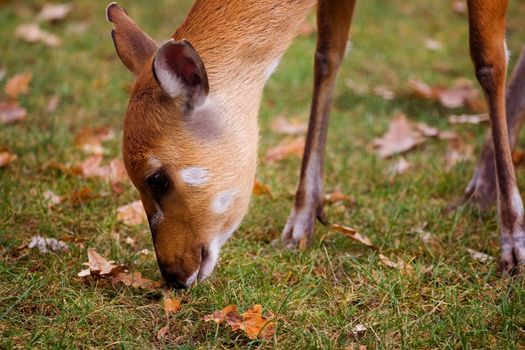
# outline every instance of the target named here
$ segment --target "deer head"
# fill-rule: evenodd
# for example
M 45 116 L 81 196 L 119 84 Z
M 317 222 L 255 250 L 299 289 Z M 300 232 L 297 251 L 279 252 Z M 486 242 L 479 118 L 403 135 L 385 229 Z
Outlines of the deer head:
M 215 266 L 221 246 L 227 241 L 246 213 L 253 184 L 256 163 L 257 131 L 256 123 L 242 123 L 244 110 L 230 107 L 241 104 L 232 102 L 229 97 L 214 91 L 214 81 L 209 81 L 205 63 L 190 41 L 170 39 L 158 48 L 155 42 L 136 25 L 122 8 L 114 3 L 107 7 L 107 18 L 114 26 L 112 37 L 118 55 L 123 63 L 136 77 L 126 113 L 124 123 L 122 152 L 127 171 L 134 185 L 138 190 L 147 215 L 160 270 L 167 283 L 174 287 L 186 287 L 209 276 Z

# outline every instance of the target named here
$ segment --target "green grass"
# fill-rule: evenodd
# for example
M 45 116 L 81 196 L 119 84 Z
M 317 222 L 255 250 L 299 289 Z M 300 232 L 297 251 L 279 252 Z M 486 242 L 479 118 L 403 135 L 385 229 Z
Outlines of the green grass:
M 128 185 L 122 195 L 102 196 L 77 207 L 66 204 L 48 210 L 40 193 L 50 189 L 61 195 L 88 186 L 95 194 L 111 190 L 103 181 L 80 179 L 41 168 L 49 160 L 72 164 L 86 156 L 72 146 L 73 135 L 84 126 L 111 125 L 118 137 L 106 144 L 109 158 L 119 156 L 122 118 L 132 77 L 117 59 L 109 35 L 110 25 L 104 21 L 104 1 L 75 1 L 75 12 L 62 23 L 43 26 L 65 39 L 59 50 L 22 42 L 12 36 L 18 24 L 31 20 L 44 1 L 10 1 L 0 4 L 0 66 L 7 69 L 8 77 L 21 72 L 32 71 L 31 93 L 22 97 L 20 103 L 30 111 L 25 123 L 0 127 L 0 146 L 10 147 L 20 159 L 0 171 L 0 348 L 282 348 L 342 348 L 367 344 L 368 348 L 458 348 L 523 349 L 525 345 L 525 291 L 522 279 L 499 279 L 495 262 L 483 264 L 469 258 L 467 247 L 499 257 L 496 210 L 482 212 L 470 206 L 446 215 L 441 209 L 460 196 L 472 173 L 474 161 L 462 163 L 449 172 L 444 171 L 447 142 L 434 140 L 406 155 L 413 167 L 409 172 L 393 179 L 386 172 L 393 160 L 378 160 L 370 146 L 372 140 L 382 134 L 397 111 L 441 129 L 455 130 L 479 152 L 486 126 L 448 125 L 447 115 L 469 110 L 448 111 L 435 103 L 406 97 L 407 80 L 417 77 L 429 83 L 450 85 L 458 76 L 474 79 L 468 53 L 466 17 L 451 12 L 449 1 L 358 1 L 352 34 L 354 43 L 341 69 L 332 114 L 326 157 L 326 189 L 340 188 L 357 199 L 353 208 L 327 207 L 330 221 L 350 225 L 367 235 L 386 255 L 414 263 L 415 273 L 409 276 L 382 266 L 376 253 L 318 224 L 313 247 L 301 253 L 272 248 L 271 241 L 278 237 L 293 201 L 301 161 L 292 158 L 273 165 L 259 164 L 258 179 L 270 185 L 274 198 L 254 197 L 250 212 L 232 240 L 223 249 L 220 262 L 211 278 L 190 290 L 173 292 L 183 302 L 181 310 L 170 319 L 170 333 L 160 342 L 155 333 L 165 324 L 160 291 L 149 292 L 95 282 L 85 284 L 76 275 L 85 259 L 88 246 L 155 280 L 160 278 L 154 256 L 137 254 L 143 248 L 153 249 L 147 226 L 129 227 L 116 221 L 116 208 L 139 197 L 135 189 Z M 311 95 L 314 37 L 298 37 L 267 85 L 260 115 L 262 153 L 282 138 L 269 131 L 270 120 L 277 115 L 307 117 Z M 277 334 L 269 341 L 250 341 L 243 335 L 202 321 L 203 316 L 227 305 L 236 303 L 242 310 L 257 303 L 276 314 Z M 122 1 L 132 16 L 157 41 L 169 37 L 192 4 L 174 0 L 156 1 Z M 43 255 L 33 251 L 18 257 L 13 250 L 36 234 L 58 238 L 71 235 L 83 244 L 71 244 L 68 253 Z M 524 4 L 513 0 L 509 14 L 508 43 L 512 51 L 511 66 L 525 41 Z M 347 78 L 367 86 L 386 85 L 398 93 L 391 102 L 372 95 L 356 96 L 344 85 Z M 426 247 L 412 230 L 423 225 L 438 241 L 437 247 Z M 424 38 L 435 38 L 444 44 L 443 51 L 433 52 L 423 48 Z M 59 94 L 62 102 L 54 113 L 43 112 L 51 95 Z M 87 22 L 88 31 L 75 34 L 74 23 Z M 357 324 L 366 324 L 368 331 L 353 335 L 352 328 Z M 134 249 L 122 241 L 128 235 L 139 243 Z M 120 232 L 120 242 L 111 237 L 111 232 Z M 520 183 L 525 180 L 522 170 L 517 169 Z M 435 67 L 446 65 L 447 74 Z

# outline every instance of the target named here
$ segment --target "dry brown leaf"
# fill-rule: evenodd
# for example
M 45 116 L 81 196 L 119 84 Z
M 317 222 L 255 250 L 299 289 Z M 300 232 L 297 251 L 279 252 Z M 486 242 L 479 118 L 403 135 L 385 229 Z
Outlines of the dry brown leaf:
M 269 188 L 266 184 L 262 183 L 257 180 L 255 180 L 252 193 L 255 195 L 261 196 L 259 195 L 267 195 L 271 198 L 273 198 L 272 194 Z
M 103 154 L 104 150 L 102 146 L 102 141 L 106 141 L 112 139 L 114 136 L 113 130 L 107 126 L 102 126 L 100 127 L 86 127 L 82 129 L 75 135 L 74 139 L 74 143 L 77 148 L 82 150 L 87 153 L 92 154 Z
M 14 76 L 7 81 L 4 91 L 8 97 L 14 100 L 18 98 L 20 95 L 29 93 L 29 84 L 32 79 L 32 73 L 27 72 L 25 73 L 21 73 Z
M 262 306 L 258 304 L 252 307 L 242 314 L 238 314 L 236 305 L 229 305 L 222 310 L 216 311 L 209 315 L 204 316 L 204 321 L 206 322 L 213 321 L 218 324 L 227 323 L 233 331 L 240 330 L 244 331 L 249 339 L 264 338 L 271 338 L 275 333 L 275 322 L 268 321 L 268 317 L 262 315 Z
M 55 94 L 51 96 L 49 100 L 45 110 L 47 113 L 51 113 L 55 111 L 57 108 L 60 101 L 60 96 L 57 94 Z
M 450 108 L 458 108 L 467 105 L 472 101 L 476 100 L 478 96 L 478 93 L 473 82 L 465 78 L 461 78 L 456 80 L 451 88 L 447 88 L 440 86 L 430 86 L 423 82 L 416 79 L 413 79 L 408 82 L 408 85 L 414 95 L 439 102 L 445 107 Z
M 0 149 L 0 168 L 8 166 L 10 163 L 14 161 L 18 158 L 16 154 L 13 154 L 8 151 L 1 148 Z
M 512 161 L 515 166 L 517 166 L 521 164 L 525 159 L 525 151 L 521 149 L 516 149 L 512 151 Z
M 489 121 L 489 117 L 488 114 L 477 114 L 469 115 L 464 114 L 460 115 L 451 115 L 448 119 L 449 123 L 454 124 L 477 124 L 484 123 Z
M 338 224 L 332 224 L 330 227 L 336 231 L 341 233 L 353 240 L 357 241 L 369 247 L 375 247 L 372 243 L 369 238 L 361 234 L 354 229 L 350 227 Z
M 271 129 L 274 133 L 281 134 L 292 135 L 303 134 L 307 132 L 308 124 L 299 118 L 293 118 L 289 120 L 281 116 L 277 116 L 272 122 L 271 125 Z
M 338 189 L 324 195 L 324 199 L 325 203 L 334 204 L 340 202 L 347 202 L 350 204 L 355 204 L 355 198 L 349 196 L 345 194 Z
M 399 175 L 404 173 L 409 169 L 411 168 L 411 164 L 403 157 L 401 157 L 401 158 L 391 165 L 388 171 L 388 173 L 392 176 Z
M 94 155 L 77 164 L 77 165 L 71 168 L 71 170 L 74 174 L 79 175 L 85 178 L 98 177 L 107 178 L 110 173 L 110 168 L 107 166 L 100 166 L 103 159 L 103 155 L 97 154 L 99 155 Z
M 166 314 L 175 313 L 180 309 L 181 303 L 179 299 L 165 298 L 163 304 L 163 308 Z
M 351 333 L 352 333 L 355 335 L 353 336 L 358 335 L 366 331 L 367 331 L 368 328 L 363 324 L 359 323 L 361 324 L 357 324 L 350 329 Z
M 440 132 L 440 130 L 434 127 L 432 127 L 423 122 L 419 122 L 415 124 L 415 129 L 419 131 L 423 136 L 428 137 L 430 138 L 439 136 Z
M 87 253 L 88 257 L 88 262 L 82 265 L 88 266 L 88 268 L 78 273 L 78 277 L 95 276 L 108 276 L 115 275 L 126 270 L 126 267 L 122 265 L 115 265 L 113 261 L 110 261 L 101 256 L 95 249 L 90 248 Z
M 152 290 L 159 287 L 161 283 L 142 277 L 141 272 L 133 272 L 133 273 L 122 271 L 113 274 L 109 277 L 110 281 L 114 284 L 121 283 L 129 287 L 146 289 L 147 290 Z
M 413 272 L 413 266 L 400 261 L 399 262 L 395 262 L 390 259 L 386 256 L 380 253 L 379 256 L 380 261 L 386 266 L 400 270 L 401 272 L 405 274 L 409 274 Z
M 473 259 L 482 263 L 490 262 L 493 258 L 493 257 L 487 254 L 468 248 L 466 248 L 467 251 L 471 257 Z
M 46 21 L 50 22 L 57 21 L 64 19 L 71 11 L 73 6 L 72 3 L 52 4 L 48 3 L 43 6 L 40 12 L 37 17 L 37 21 Z
M 94 197 L 91 192 L 91 188 L 85 187 L 81 188 L 81 189 L 74 191 L 67 195 L 62 197 L 62 201 L 68 201 L 74 206 L 78 206 L 86 202 Z
M 117 208 L 117 219 L 123 222 L 128 225 L 136 225 L 140 224 L 146 220 L 146 214 L 143 206 L 141 201 L 138 200 L 126 205 Z
M 294 155 L 300 157 L 303 155 L 305 143 L 305 138 L 301 136 L 291 141 L 285 142 L 267 150 L 265 157 L 265 162 L 269 164 L 274 163 L 283 159 L 291 155 Z
M 407 151 L 419 144 L 423 143 L 425 139 L 419 131 L 415 130 L 413 126 L 409 122 L 405 115 L 400 113 L 394 117 L 391 122 L 388 131 L 382 136 L 384 137 L 374 139 L 374 145 L 377 149 L 378 154 L 381 159 L 386 158 L 395 154 Z
M 27 114 L 26 109 L 19 106 L 18 103 L 12 102 L 0 102 L 0 123 L 7 124 L 18 122 L 24 120 Z
M 29 43 L 35 43 L 40 42 L 48 46 L 53 47 L 58 47 L 62 44 L 62 40 L 57 36 L 53 34 L 41 29 L 39 25 L 35 23 L 26 23 L 21 25 L 16 29 L 15 36 Z
M 445 171 L 448 172 L 454 168 L 458 163 L 471 160 L 474 158 L 473 155 L 474 147 L 470 144 L 466 144 L 462 141 L 459 138 L 450 142 L 448 146 L 447 152 L 445 158 L 446 163 L 445 167 Z

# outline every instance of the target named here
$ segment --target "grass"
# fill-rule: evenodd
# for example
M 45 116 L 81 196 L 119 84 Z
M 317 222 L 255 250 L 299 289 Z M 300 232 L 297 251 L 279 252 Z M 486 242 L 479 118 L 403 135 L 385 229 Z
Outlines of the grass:
M 457 77 L 474 79 L 467 48 L 466 17 L 452 12 L 448 1 L 358 1 L 352 33 L 354 42 L 341 70 L 331 120 L 326 159 L 326 189 L 338 188 L 356 198 L 356 205 L 348 209 L 337 205 L 326 209 L 331 221 L 353 226 L 368 236 L 387 255 L 414 264 L 415 272 L 409 276 L 381 265 L 377 254 L 318 224 L 313 247 L 301 253 L 272 248 L 271 241 L 279 236 L 293 200 L 301 160 L 292 158 L 273 165 L 259 164 L 258 179 L 269 185 L 275 198 L 255 197 L 244 223 L 224 249 L 213 277 L 190 290 L 172 292 L 184 302 L 180 311 L 170 319 L 170 332 L 159 342 L 155 333 L 165 324 L 160 291 L 150 292 L 96 282 L 84 284 L 76 275 L 85 259 L 88 246 L 153 279 L 161 278 L 153 255 L 137 254 L 143 248 L 153 249 L 147 226 L 129 227 L 116 221 L 116 208 L 139 197 L 135 189 L 128 185 L 121 196 L 100 196 L 76 208 L 67 204 L 48 210 L 41 194 L 47 189 L 63 195 L 87 185 L 95 194 L 110 190 L 108 184 L 95 180 L 85 180 L 42 169 L 42 165 L 51 160 L 72 164 L 86 156 L 72 146 L 73 135 L 83 126 L 110 125 L 118 136 L 107 144 L 109 158 L 120 156 L 121 123 L 132 78 L 118 60 L 108 34 L 111 26 L 104 20 L 104 1 L 75 1 L 75 12 L 64 22 L 43 27 L 61 36 L 66 44 L 57 49 L 21 42 L 12 35 L 19 24 L 33 18 L 44 1 L 4 2 L 0 5 L 0 67 L 7 68 L 8 76 L 27 71 L 34 73 L 30 93 L 20 99 L 29 116 L 23 124 L 0 127 L 0 144 L 13 150 L 20 159 L 0 171 L 0 348 L 282 348 L 346 348 L 366 345 L 370 349 L 488 348 L 493 349 L 523 349 L 525 345 L 525 291 L 522 279 L 499 279 L 494 262 L 483 264 L 469 258 L 466 247 L 499 257 L 496 210 L 483 212 L 469 206 L 447 215 L 441 209 L 461 194 L 473 170 L 474 161 L 461 163 L 448 173 L 444 169 L 447 141 L 433 141 L 405 156 L 413 167 L 408 173 L 392 178 L 386 170 L 396 160 L 378 160 L 370 146 L 372 140 L 382 134 L 397 111 L 441 129 L 454 130 L 479 150 L 486 127 L 447 124 L 450 112 L 436 103 L 405 97 L 407 79 L 418 78 L 433 84 L 451 85 Z M 270 131 L 269 124 L 275 115 L 307 117 L 311 92 L 315 35 L 297 38 L 266 87 L 260 115 L 261 153 L 282 139 Z M 277 316 L 277 333 L 271 340 L 249 341 L 244 335 L 202 321 L 203 316 L 232 303 L 243 310 L 258 302 Z M 170 35 L 192 5 L 187 1 L 156 1 L 121 1 L 136 21 L 159 42 Z M 69 236 L 81 241 L 64 254 L 40 254 L 34 250 L 17 257 L 13 250 L 36 234 L 58 238 Z M 513 53 L 511 67 L 525 39 L 524 4 L 514 1 L 509 12 L 508 44 Z M 344 84 L 349 79 L 366 86 L 386 85 L 398 93 L 392 102 L 373 95 L 355 95 Z M 438 245 L 425 246 L 413 230 L 422 226 L 434 235 Z M 43 112 L 51 95 L 59 94 L 62 102 L 54 113 Z M 434 52 L 423 48 L 425 37 L 443 42 L 443 51 Z M 367 331 L 356 335 L 351 330 L 358 324 L 365 324 Z M 136 239 L 137 248 L 123 243 L 126 236 Z M 78 23 L 86 23 L 88 30 L 77 33 Z M 518 168 L 519 183 L 524 183 L 523 172 Z M 112 232 L 119 232 L 121 240 L 112 239 Z

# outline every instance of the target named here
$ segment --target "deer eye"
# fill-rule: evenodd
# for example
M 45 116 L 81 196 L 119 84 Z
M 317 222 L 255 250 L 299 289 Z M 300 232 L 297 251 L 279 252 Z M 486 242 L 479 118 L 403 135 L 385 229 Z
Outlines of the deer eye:
M 170 183 L 168 176 L 163 172 L 158 172 L 148 177 L 145 182 L 147 186 L 148 186 L 155 196 L 157 196 L 161 195 L 169 189 Z

